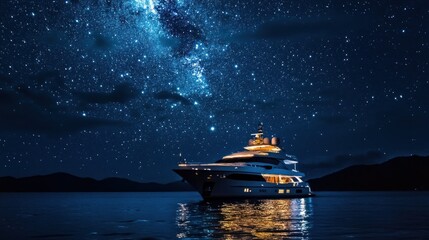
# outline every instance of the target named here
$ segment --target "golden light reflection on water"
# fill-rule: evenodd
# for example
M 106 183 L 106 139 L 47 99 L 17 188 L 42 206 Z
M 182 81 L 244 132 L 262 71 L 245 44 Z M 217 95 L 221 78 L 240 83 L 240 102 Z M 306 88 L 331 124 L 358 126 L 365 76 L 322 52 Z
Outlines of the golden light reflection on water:
M 258 200 L 254 201 L 230 202 L 208 203 L 179 203 L 177 210 L 176 224 L 178 228 L 177 238 L 210 238 L 233 239 L 274 239 L 295 238 L 304 239 L 308 237 L 309 225 L 308 218 L 312 213 L 311 198 L 305 199 Z

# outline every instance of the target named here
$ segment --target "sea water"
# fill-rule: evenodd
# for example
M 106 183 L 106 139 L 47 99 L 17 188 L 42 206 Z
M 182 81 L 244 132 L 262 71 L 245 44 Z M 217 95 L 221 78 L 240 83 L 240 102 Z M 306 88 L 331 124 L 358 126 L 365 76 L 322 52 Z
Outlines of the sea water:
M 0 239 L 174 239 L 178 238 L 189 239 L 359 239 L 429 239 L 429 192 L 318 192 L 316 197 L 299 199 L 255 200 L 204 202 L 198 194 L 193 192 L 174 192 L 152 193 L 0 193 Z

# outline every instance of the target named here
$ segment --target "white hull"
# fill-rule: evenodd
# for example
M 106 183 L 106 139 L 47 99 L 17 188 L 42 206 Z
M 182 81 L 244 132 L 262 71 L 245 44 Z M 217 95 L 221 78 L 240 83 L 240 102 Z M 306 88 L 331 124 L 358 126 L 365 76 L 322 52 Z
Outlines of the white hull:
M 260 181 L 237 180 L 224 177 L 230 174 L 240 174 L 244 172 L 215 172 L 208 170 L 176 169 L 175 171 L 180 175 L 192 186 L 199 192 L 204 199 L 235 198 L 283 198 L 304 197 L 308 197 L 312 195 L 309 185 L 305 182 L 282 184 L 271 183 Z

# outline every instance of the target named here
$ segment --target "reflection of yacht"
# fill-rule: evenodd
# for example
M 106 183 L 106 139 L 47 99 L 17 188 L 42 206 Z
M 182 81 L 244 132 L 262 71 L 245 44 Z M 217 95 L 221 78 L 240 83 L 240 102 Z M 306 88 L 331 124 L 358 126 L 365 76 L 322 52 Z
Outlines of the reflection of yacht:
M 240 201 L 193 202 L 186 202 L 177 204 L 176 217 L 177 232 L 176 237 L 179 239 L 308 239 L 311 231 L 310 217 L 313 213 L 312 199 L 302 199 L 264 199 Z
M 249 140 L 249 144 L 245 147 L 246 151 L 231 154 L 226 156 L 214 163 L 203 164 L 195 163 L 179 163 L 179 168 L 173 170 L 181 176 L 201 194 L 204 199 L 227 198 L 275 198 L 306 197 L 312 195 L 309 185 L 301 179 L 305 175 L 296 170 L 296 159 L 292 156 L 281 157 L 277 155 L 281 150 L 278 145 L 279 141 L 275 136 L 271 140 L 263 137 L 262 125 L 259 125 L 257 133 L 253 134 L 254 138 Z

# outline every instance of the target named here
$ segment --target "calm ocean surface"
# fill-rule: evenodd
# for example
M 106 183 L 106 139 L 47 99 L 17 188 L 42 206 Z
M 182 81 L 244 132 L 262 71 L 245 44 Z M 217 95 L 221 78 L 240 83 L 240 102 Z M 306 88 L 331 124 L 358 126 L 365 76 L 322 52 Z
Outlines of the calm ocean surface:
M 171 239 L 180 238 L 189 239 L 196 238 L 213 239 L 364 239 L 429 239 L 429 192 L 318 192 L 315 198 L 276 200 L 260 200 L 228 202 L 204 203 L 196 192 L 170 192 L 168 193 L 0 193 L 0 239 L 7 239 Z

